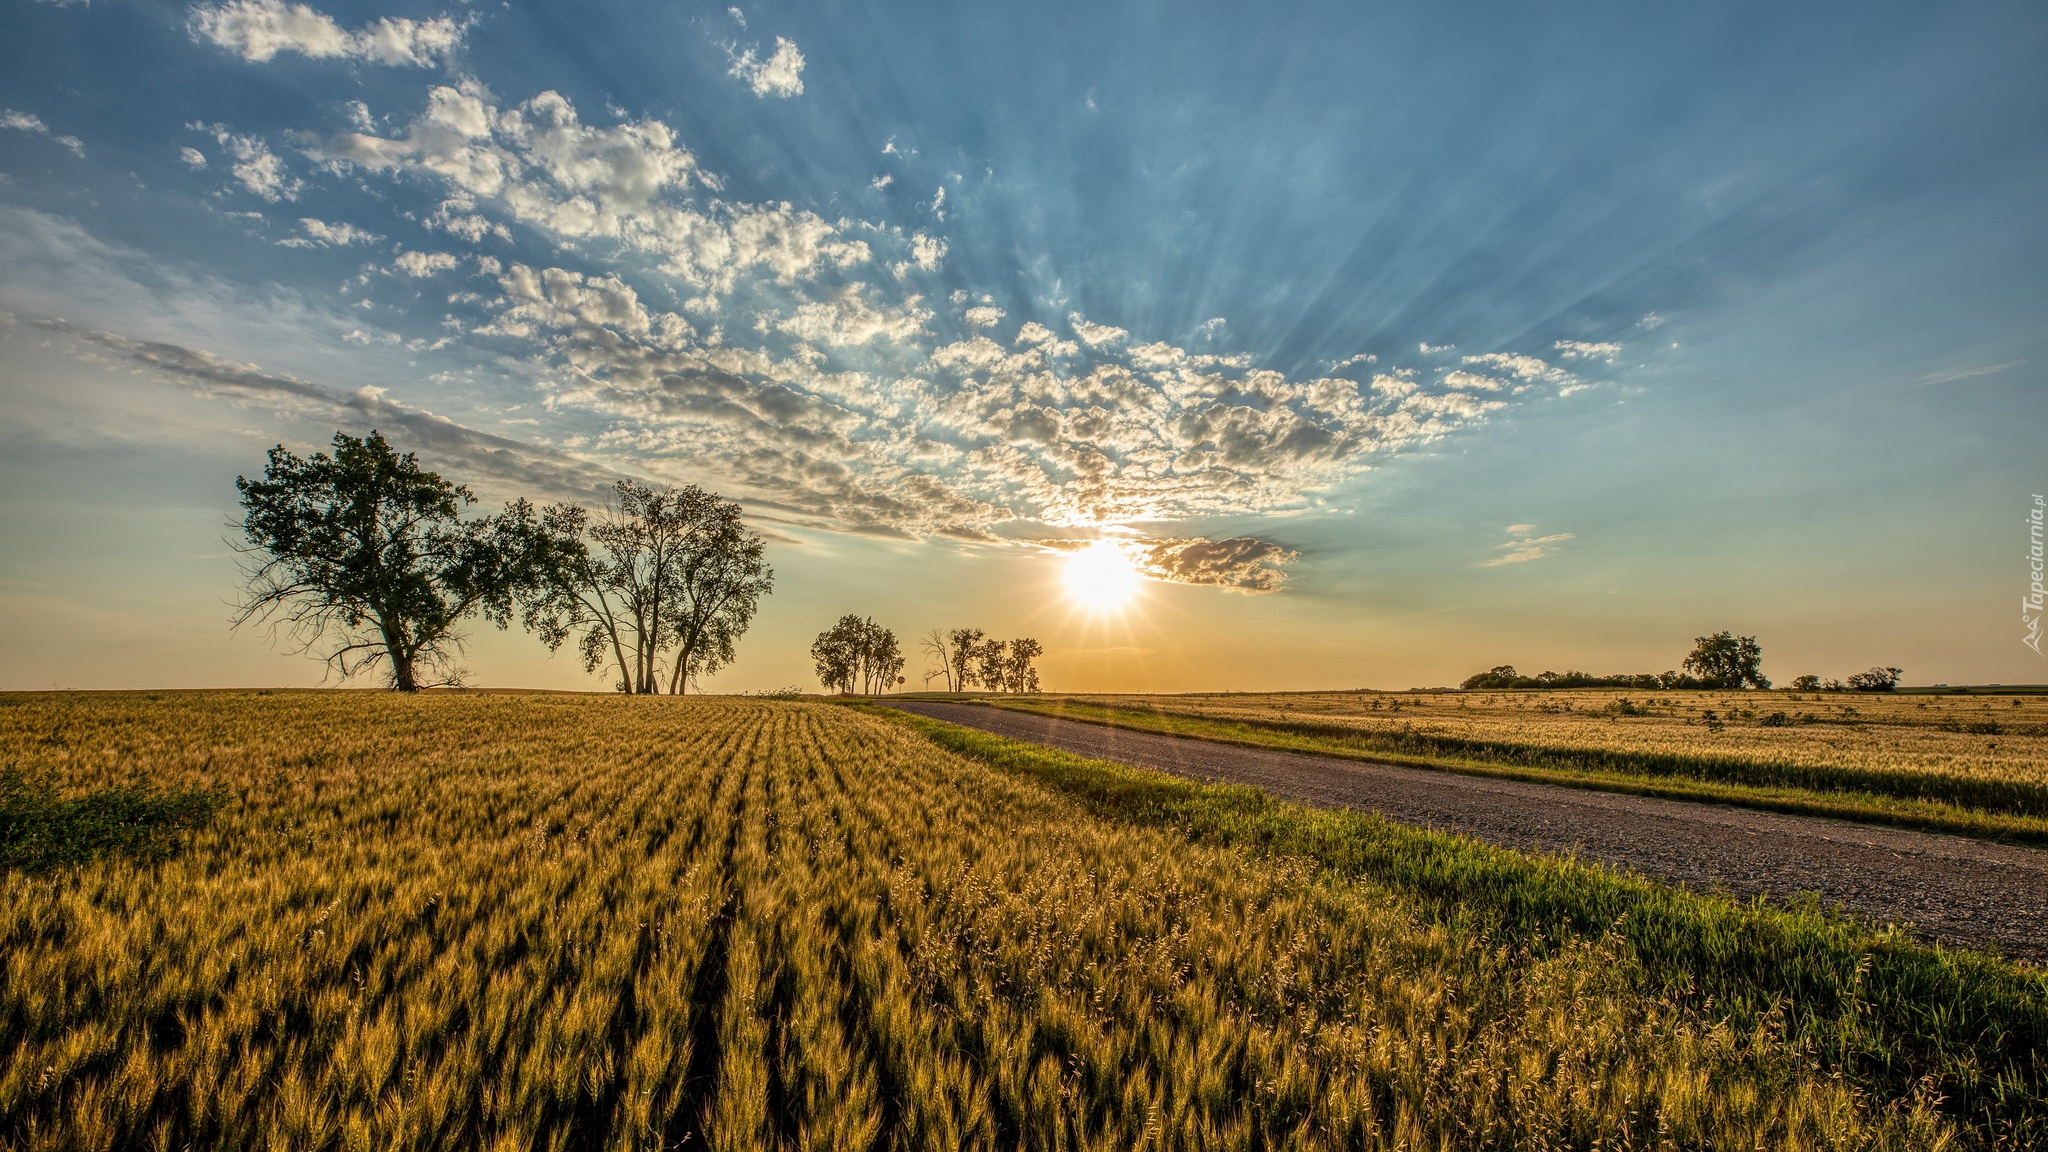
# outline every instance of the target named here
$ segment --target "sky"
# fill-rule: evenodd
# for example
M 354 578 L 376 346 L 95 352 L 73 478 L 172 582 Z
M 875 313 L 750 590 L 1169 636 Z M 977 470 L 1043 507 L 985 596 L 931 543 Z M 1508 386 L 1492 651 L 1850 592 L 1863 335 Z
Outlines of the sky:
M 374 428 L 481 499 L 595 503 L 614 481 L 701 485 L 738 501 L 767 543 L 777 587 L 713 692 L 815 687 L 809 640 L 848 612 L 909 638 L 941 626 L 1040 639 L 1046 687 L 1084 692 L 1442 686 L 1486 667 L 1662 672 L 1717 629 L 1757 636 L 1773 678 L 1900 666 L 1908 683 L 2048 683 L 2029 635 L 2028 513 L 2048 471 L 2048 10 L 2035 3 L 1421 4 L 446 2 L 0 0 L 0 635 L 0 689 L 315 685 L 322 666 L 229 619 L 237 589 L 235 477 L 258 474 L 274 443 L 305 453 Z M 474 684 L 599 689 L 572 654 L 474 622 L 465 661 Z

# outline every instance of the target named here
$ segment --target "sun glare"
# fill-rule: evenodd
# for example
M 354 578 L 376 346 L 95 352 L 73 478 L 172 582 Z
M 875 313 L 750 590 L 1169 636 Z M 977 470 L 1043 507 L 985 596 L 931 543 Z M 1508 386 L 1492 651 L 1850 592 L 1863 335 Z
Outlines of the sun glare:
M 1079 606 L 1089 611 L 1103 613 L 1122 610 L 1138 591 L 1141 578 L 1132 561 L 1123 548 L 1113 541 L 1103 540 L 1065 558 L 1064 580 L 1068 596 Z

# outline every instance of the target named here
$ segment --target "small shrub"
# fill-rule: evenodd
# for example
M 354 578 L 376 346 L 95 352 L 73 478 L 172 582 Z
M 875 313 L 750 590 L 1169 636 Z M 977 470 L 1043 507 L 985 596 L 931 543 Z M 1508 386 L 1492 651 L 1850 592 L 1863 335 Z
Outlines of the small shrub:
M 1775 711 L 1761 717 L 1758 722 L 1761 727 L 1783 727 L 1788 726 L 1793 722 L 1784 711 Z
M 162 791 L 146 786 L 108 788 L 61 800 L 52 782 L 31 778 L 13 766 L 0 771 L 0 868 L 36 871 L 81 864 L 101 854 L 120 853 L 140 859 L 159 859 L 176 848 L 180 833 L 204 826 L 227 800 L 224 791 L 191 789 Z

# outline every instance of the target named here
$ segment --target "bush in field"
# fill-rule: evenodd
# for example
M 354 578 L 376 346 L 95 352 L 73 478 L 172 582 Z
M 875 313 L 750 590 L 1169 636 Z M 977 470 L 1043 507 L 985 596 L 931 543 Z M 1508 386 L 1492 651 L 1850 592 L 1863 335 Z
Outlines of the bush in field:
M 1894 667 L 1874 667 L 1864 672 L 1853 674 L 1847 679 L 1847 687 L 1852 690 L 1862 692 L 1887 692 L 1895 690 L 1903 674 L 1901 669 Z
M 204 826 L 226 800 L 224 792 L 190 789 L 167 792 L 140 786 L 102 788 L 71 799 L 60 799 L 55 785 L 46 778 L 31 778 L 12 766 L 0 771 L 0 867 L 33 872 L 81 864 L 103 854 L 124 854 L 143 859 L 161 858 L 175 849 L 180 833 Z

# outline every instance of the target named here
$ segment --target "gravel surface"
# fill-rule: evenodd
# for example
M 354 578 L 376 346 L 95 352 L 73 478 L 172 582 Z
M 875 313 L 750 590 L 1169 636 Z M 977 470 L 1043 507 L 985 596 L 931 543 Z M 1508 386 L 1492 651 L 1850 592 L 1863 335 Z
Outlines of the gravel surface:
M 1690 888 L 1728 891 L 1739 897 L 1817 892 L 1825 902 L 1942 943 L 1999 947 L 2006 955 L 2038 964 L 2048 960 L 2048 850 L 1848 822 L 1242 747 L 960 704 L 891 701 L 889 707 L 1095 758 L 1157 769 L 1201 781 L 1253 785 L 1279 798 L 1320 806 L 1358 809 L 1516 849 L 1573 854 Z

